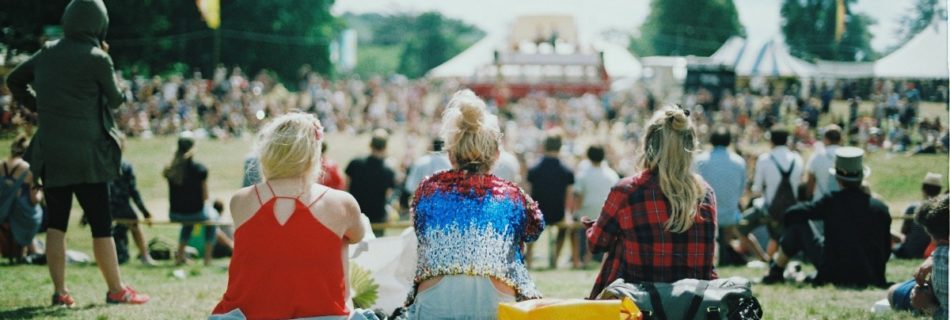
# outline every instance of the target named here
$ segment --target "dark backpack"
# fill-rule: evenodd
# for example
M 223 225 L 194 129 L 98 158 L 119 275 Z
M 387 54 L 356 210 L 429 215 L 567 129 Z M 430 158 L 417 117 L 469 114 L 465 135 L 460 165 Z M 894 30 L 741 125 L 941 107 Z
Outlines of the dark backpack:
M 795 167 L 795 163 L 794 158 L 791 162 L 790 166 L 787 171 L 783 171 L 777 160 L 776 160 L 774 156 L 769 156 L 781 174 L 781 180 L 774 196 L 768 206 L 768 212 L 771 219 L 775 222 L 781 223 L 784 214 L 787 209 L 798 202 L 790 182 L 790 176 Z

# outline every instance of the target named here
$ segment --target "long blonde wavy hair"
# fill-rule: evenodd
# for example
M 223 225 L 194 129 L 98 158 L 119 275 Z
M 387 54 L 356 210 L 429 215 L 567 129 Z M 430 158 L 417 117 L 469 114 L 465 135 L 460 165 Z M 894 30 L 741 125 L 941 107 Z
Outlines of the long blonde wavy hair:
M 458 168 L 471 172 L 483 173 L 489 171 L 498 159 L 501 133 L 496 116 L 487 112 L 485 102 L 477 96 L 471 90 L 465 89 L 456 92 L 448 104 L 442 119 L 442 137 L 445 142 L 448 155 Z
M 639 164 L 641 169 L 653 171 L 658 177 L 661 191 L 666 197 L 669 204 L 670 218 L 664 225 L 667 231 L 678 233 L 685 232 L 693 225 L 699 203 L 703 197 L 704 191 L 700 179 L 690 172 L 693 159 L 693 154 L 698 143 L 696 139 L 695 129 L 686 111 L 676 105 L 665 107 L 654 114 L 650 121 L 642 144 L 644 148 Z

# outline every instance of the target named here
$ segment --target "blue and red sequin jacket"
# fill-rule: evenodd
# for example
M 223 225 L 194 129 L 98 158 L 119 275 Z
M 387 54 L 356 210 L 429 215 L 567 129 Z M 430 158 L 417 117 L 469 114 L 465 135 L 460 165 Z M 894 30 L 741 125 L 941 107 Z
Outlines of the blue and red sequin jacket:
M 489 174 L 474 174 L 459 170 L 450 170 L 437 173 L 424 180 L 416 191 L 412 206 L 413 223 L 418 241 L 418 257 L 414 288 L 424 281 L 433 277 L 449 275 L 469 275 L 490 277 L 502 281 L 514 289 L 518 300 L 541 298 L 540 294 L 530 277 L 524 263 L 523 244 L 537 239 L 544 227 L 544 221 L 536 202 L 515 184 Z M 407 305 L 413 301 L 414 290 L 410 293 Z

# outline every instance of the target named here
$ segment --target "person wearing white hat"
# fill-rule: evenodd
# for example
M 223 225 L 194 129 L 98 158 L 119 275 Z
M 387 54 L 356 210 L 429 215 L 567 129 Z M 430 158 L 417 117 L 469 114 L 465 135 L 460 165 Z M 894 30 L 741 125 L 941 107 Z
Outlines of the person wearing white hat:
M 885 269 L 890 255 L 890 230 L 891 218 L 886 205 L 862 189 L 862 181 L 872 173 L 869 167 L 863 165 L 864 150 L 853 147 L 841 147 L 836 150 L 835 166 L 828 171 L 838 180 L 840 189 L 817 201 L 799 204 L 788 209 L 784 215 L 786 231 L 780 241 L 781 247 L 775 256 L 768 274 L 761 281 L 766 284 L 784 281 L 783 272 L 791 257 L 801 252 L 815 265 L 818 271 L 812 283 L 816 285 L 831 283 L 839 286 L 860 287 L 871 286 L 886 287 Z M 814 222 L 824 221 L 823 230 Z
M 901 230 L 903 237 L 902 243 L 894 250 L 894 254 L 897 258 L 908 259 L 918 259 L 923 258 L 924 251 L 931 241 L 930 237 L 923 228 L 923 227 L 915 223 L 913 217 L 921 203 L 913 203 L 906 208 L 904 213 L 908 218 L 904 219 Z M 938 196 L 941 192 L 944 179 L 942 175 L 937 173 L 928 172 L 922 181 L 921 189 L 923 196 L 923 202 Z

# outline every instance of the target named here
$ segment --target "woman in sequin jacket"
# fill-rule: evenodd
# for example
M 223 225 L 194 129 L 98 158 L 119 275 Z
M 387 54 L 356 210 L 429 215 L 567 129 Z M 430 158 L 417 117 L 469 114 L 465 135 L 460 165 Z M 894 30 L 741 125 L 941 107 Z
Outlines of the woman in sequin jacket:
M 540 294 L 530 277 L 524 264 L 523 243 L 535 241 L 545 226 L 538 205 L 515 184 L 490 174 L 491 169 L 499 155 L 500 130 L 495 116 L 487 113 L 484 102 L 467 89 L 457 93 L 449 103 L 443 118 L 442 134 L 453 166 L 451 170 L 439 172 L 425 179 L 416 191 L 412 206 L 413 223 L 418 241 L 418 258 L 414 287 L 407 300 L 409 319 L 456 318 L 493 319 L 497 317 L 497 303 L 539 298 Z

